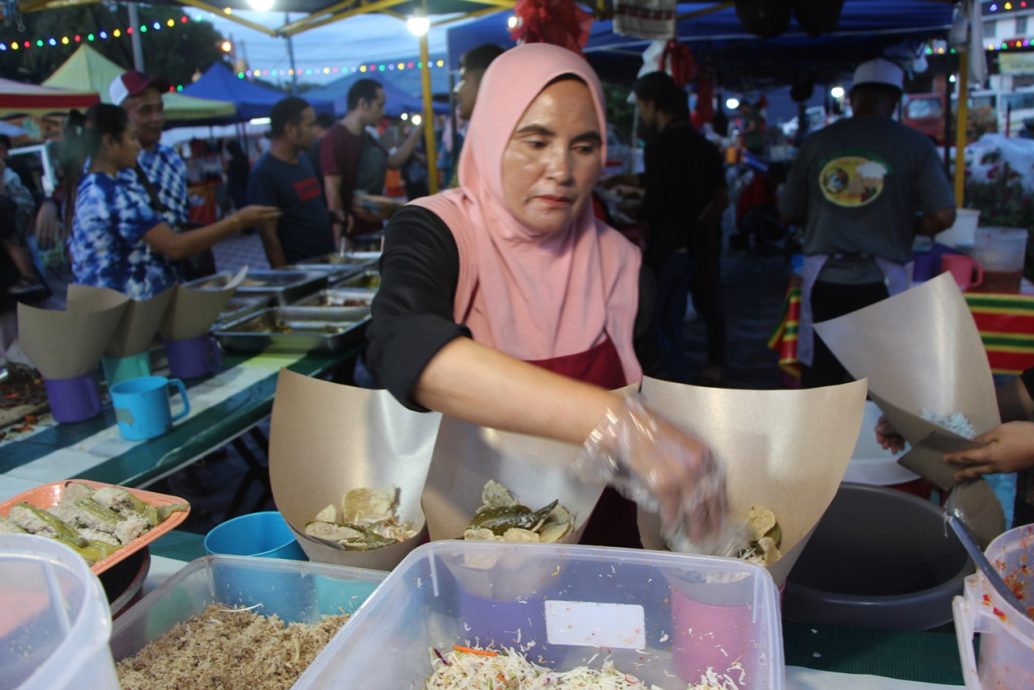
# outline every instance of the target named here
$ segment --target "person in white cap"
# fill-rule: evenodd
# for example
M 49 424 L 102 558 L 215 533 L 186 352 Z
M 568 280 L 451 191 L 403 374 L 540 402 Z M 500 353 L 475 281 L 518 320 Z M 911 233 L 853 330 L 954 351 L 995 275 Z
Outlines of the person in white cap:
M 785 219 L 804 225 L 803 250 L 805 257 L 797 357 L 805 366 L 801 385 L 808 387 L 837 384 L 849 379 L 847 372 L 822 341 L 814 338 L 812 324 L 852 312 L 910 287 L 910 265 L 915 235 L 933 235 L 951 226 L 955 218 L 954 192 L 931 139 L 892 119 L 903 91 L 904 72 L 897 64 L 881 58 L 857 66 L 850 94 L 853 116 L 816 132 L 805 140 L 794 161 L 779 205 Z

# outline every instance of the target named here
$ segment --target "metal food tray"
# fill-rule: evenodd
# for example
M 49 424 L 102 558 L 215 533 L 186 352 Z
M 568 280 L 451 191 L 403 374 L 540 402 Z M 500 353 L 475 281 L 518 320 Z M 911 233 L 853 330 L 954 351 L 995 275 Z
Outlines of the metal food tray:
M 347 265 L 361 267 L 367 267 L 375 263 L 380 258 L 381 252 L 346 252 L 345 254 L 333 253 L 320 255 L 297 262 L 293 267 L 302 268 L 308 268 L 314 265 Z
M 236 290 L 237 294 L 247 296 L 268 295 L 276 304 L 286 305 L 322 288 L 328 283 L 328 276 L 321 271 L 285 270 L 250 270 L 242 283 Z M 222 289 L 233 276 L 229 273 L 220 273 L 185 284 L 194 289 Z
M 369 308 L 356 308 L 273 307 L 221 327 L 214 334 L 225 349 L 250 352 L 335 352 L 365 337 L 364 333 L 369 317 Z M 275 329 L 278 324 L 291 327 L 291 332 L 279 332 Z
M 376 291 L 375 289 L 357 288 L 328 288 L 304 298 L 292 306 L 301 307 L 342 308 L 362 308 L 369 309 Z
M 271 306 L 271 298 L 267 295 L 246 296 L 242 295 L 234 295 L 217 317 L 213 329 L 217 328 L 222 324 L 232 323 L 263 310 Z
M 326 274 L 328 281 L 333 282 L 343 279 L 360 272 L 368 267 L 369 262 L 354 262 L 343 260 L 324 263 L 313 263 L 301 262 L 285 267 L 290 270 L 298 270 L 311 272 L 316 271 Z M 319 257 L 321 260 L 327 257 Z
M 350 288 L 369 289 L 376 290 L 380 284 L 380 273 L 375 269 L 367 269 L 367 270 L 331 285 L 332 289 Z

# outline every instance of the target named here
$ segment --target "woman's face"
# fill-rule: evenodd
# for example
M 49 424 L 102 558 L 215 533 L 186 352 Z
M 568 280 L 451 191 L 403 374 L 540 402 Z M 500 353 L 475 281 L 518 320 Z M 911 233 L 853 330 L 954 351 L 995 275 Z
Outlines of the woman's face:
M 530 105 L 517 125 L 503 153 L 502 170 L 502 186 L 505 203 L 509 211 L 526 226 L 544 234 L 556 232 L 565 228 L 577 217 L 588 200 L 602 169 L 602 140 L 596 113 L 588 87 L 581 81 L 570 79 L 557 82 L 544 89 Z
M 106 147 L 108 151 L 107 155 L 119 170 L 134 167 L 141 147 L 136 137 L 135 127 L 130 123 L 118 139 L 105 137 Z

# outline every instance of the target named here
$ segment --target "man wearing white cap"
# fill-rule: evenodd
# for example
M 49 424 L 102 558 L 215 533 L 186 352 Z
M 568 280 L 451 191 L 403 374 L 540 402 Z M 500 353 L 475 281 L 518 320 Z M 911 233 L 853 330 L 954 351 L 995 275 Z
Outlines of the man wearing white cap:
M 150 77 L 138 71 L 127 71 L 114 79 L 109 87 L 110 102 L 126 110 L 134 126 L 141 149 L 136 170 L 126 170 L 120 175 L 126 182 L 136 187 L 148 200 L 151 207 L 174 229 L 182 229 L 189 221 L 189 209 L 187 195 L 187 169 L 182 159 L 172 148 L 162 145 L 160 141 L 165 122 L 162 94 L 169 89 L 169 83 L 163 79 Z
M 934 235 L 952 225 L 955 218 L 955 196 L 932 140 L 892 119 L 903 91 L 904 72 L 898 65 L 882 58 L 863 63 L 856 69 L 850 95 L 853 115 L 807 137 L 795 159 L 780 204 L 783 216 L 804 226 L 803 251 L 805 258 L 797 358 L 806 366 L 801 384 L 807 387 L 837 384 L 849 379 L 846 371 L 824 344 L 813 336 L 812 324 L 852 312 L 910 287 L 912 246 L 915 235 Z

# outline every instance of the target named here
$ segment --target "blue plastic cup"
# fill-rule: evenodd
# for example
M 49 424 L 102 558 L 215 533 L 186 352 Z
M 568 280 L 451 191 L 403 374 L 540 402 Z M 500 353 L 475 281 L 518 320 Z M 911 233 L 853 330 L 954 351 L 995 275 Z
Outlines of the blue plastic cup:
M 173 422 L 183 418 L 190 412 L 188 396 L 183 382 L 178 379 L 169 379 L 159 376 L 150 376 L 121 382 L 111 387 L 110 391 L 120 434 L 127 440 L 144 440 L 160 436 L 170 430 Z M 174 416 L 171 413 L 168 388 L 174 386 L 179 393 L 183 404 L 183 409 Z
M 295 560 L 307 560 L 306 554 L 298 543 L 290 527 L 278 511 L 265 511 L 240 516 L 224 522 L 210 530 L 203 542 L 208 554 L 251 556 Z
M 220 573 L 214 583 L 221 600 L 233 602 L 246 600 L 262 605 L 258 613 L 265 615 L 275 614 L 286 620 L 305 620 L 307 615 L 317 604 L 315 593 L 311 585 L 302 586 L 297 572 L 281 570 L 257 572 L 252 568 L 235 568 L 229 563 Z M 204 540 L 205 550 L 210 554 L 245 556 L 293 560 L 308 560 L 290 528 L 278 511 L 266 511 L 243 515 L 220 524 L 209 531 Z

